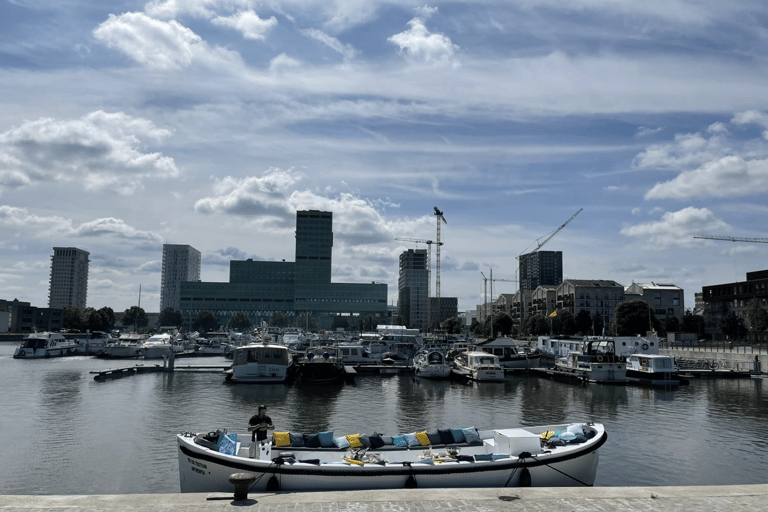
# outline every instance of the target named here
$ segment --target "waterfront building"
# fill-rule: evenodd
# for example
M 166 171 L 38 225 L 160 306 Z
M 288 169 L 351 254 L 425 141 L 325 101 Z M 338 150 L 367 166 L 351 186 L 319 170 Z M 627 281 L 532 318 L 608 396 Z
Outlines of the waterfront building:
M 81 308 L 86 308 L 89 265 L 89 252 L 73 247 L 53 247 L 54 253 L 51 257 L 51 263 L 49 297 L 49 308 L 63 308 L 67 306 L 77 306 Z
M 519 259 L 523 262 L 519 265 L 520 279 L 520 289 L 534 291 L 539 285 L 550 285 L 557 286 L 561 284 L 563 280 L 563 274 L 562 251 L 537 251 L 537 252 L 520 255 Z
M 509 313 L 512 318 L 514 323 L 519 325 L 527 319 L 530 314 L 532 307 L 533 290 L 518 290 L 512 297 L 510 303 L 510 308 Z M 521 296 L 522 298 L 522 308 L 521 305 Z
M 181 309 L 185 327 L 190 328 L 201 311 L 210 311 L 224 328 L 235 313 L 243 312 L 255 326 L 268 321 L 274 313 L 284 313 L 289 319 L 289 323 L 294 324 L 298 316 L 305 313 L 319 329 L 330 329 L 334 318 L 339 315 L 348 317 L 350 326 L 354 328 L 370 313 L 377 322 L 387 317 L 387 285 L 379 283 L 362 284 L 352 283 L 333 283 L 331 273 L 333 237 L 331 212 L 311 211 L 297 211 L 295 238 L 295 261 L 272 261 L 234 260 L 230 262 L 229 282 L 181 282 Z
M 762 309 L 768 309 L 768 269 L 746 273 L 746 281 L 704 286 L 702 290 L 702 298 L 707 307 L 708 313 L 705 317 L 707 333 L 712 334 L 714 340 L 723 340 L 724 336 L 721 327 L 721 322 L 729 312 L 734 312 L 739 318 L 744 318 L 747 307 L 752 299 L 759 299 Z M 768 342 L 768 332 L 757 333 L 756 342 Z
M 539 285 L 533 292 L 531 298 L 531 306 L 528 312 L 532 315 L 540 314 L 547 317 L 556 310 L 556 306 L 557 286 L 551 285 Z
M 188 245 L 163 244 L 162 265 L 160 308 L 161 312 L 167 308 L 177 311 L 181 311 L 181 282 L 199 282 L 201 277 L 201 252 Z
M 612 280 L 586 280 L 566 279 L 556 288 L 556 309 L 567 309 L 576 316 L 582 309 L 593 315 L 600 315 L 603 320 L 603 325 L 609 325 L 614 319 L 615 307 L 624 300 L 624 286 Z
M 398 311 L 408 327 L 418 329 L 426 333 L 428 326 L 429 290 L 429 267 L 426 249 L 409 249 L 400 254 L 399 260 L 398 299 Z
M 36 331 L 60 331 L 63 327 L 63 309 L 59 308 L 40 308 L 32 306 L 29 302 L 24 302 L 14 299 L 13 301 L 5 300 L 0 300 L 0 311 L 7 311 L 7 328 L 6 332 L 17 333 L 24 333 Z M 3 332 L 1 327 L 0 332 Z
M 431 328 L 440 328 L 446 319 L 458 316 L 458 297 L 440 297 L 438 306 L 438 297 L 430 297 L 430 324 Z M 436 318 L 439 313 L 440 319 Z
M 684 301 L 684 290 L 673 284 L 667 284 L 651 282 L 649 283 L 633 283 L 625 289 L 625 300 L 629 300 L 637 298 L 641 299 L 648 303 L 653 310 L 656 317 L 661 320 L 674 316 L 681 320 L 685 312 Z

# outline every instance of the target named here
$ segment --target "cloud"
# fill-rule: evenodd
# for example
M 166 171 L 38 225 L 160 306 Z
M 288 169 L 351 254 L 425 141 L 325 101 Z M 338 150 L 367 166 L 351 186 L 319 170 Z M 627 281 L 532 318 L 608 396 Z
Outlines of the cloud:
M 212 19 L 211 23 L 218 26 L 232 28 L 241 31 L 245 39 L 256 40 L 265 40 L 266 36 L 277 24 L 277 19 L 273 16 L 268 19 L 262 19 L 252 10 L 238 12 L 230 16 L 220 16 Z
M 157 245 L 161 245 L 163 241 L 162 237 L 154 232 L 138 230 L 127 224 L 122 220 L 114 218 L 102 218 L 81 224 L 70 231 L 71 236 L 90 237 L 105 235 L 113 235 L 118 238 L 141 242 L 142 241 L 151 243 Z
M 196 63 L 217 67 L 224 65 L 241 64 L 241 58 L 237 53 L 221 48 L 212 48 L 195 33 L 174 20 L 166 22 L 152 18 L 142 13 L 125 13 L 118 16 L 113 14 L 93 31 L 94 37 L 106 45 L 123 53 L 138 63 L 151 69 L 164 71 L 181 69 Z
M 413 60 L 430 64 L 458 66 L 458 62 L 454 59 L 455 52 L 460 48 L 451 42 L 450 38 L 442 34 L 431 34 L 421 18 L 413 18 L 408 24 L 410 28 L 387 39 L 398 46 L 400 50 Z
M 676 212 L 668 212 L 663 215 L 661 220 L 623 227 L 619 232 L 624 235 L 632 237 L 650 247 L 663 248 L 675 246 L 691 246 L 694 242 L 694 234 L 722 231 L 730 231 L 730 226 L 718 218 L 707 208 L 688 207 Z
M 740 125 L 755 124 L 765 129 L 762 134 L 764 139 L 768 140 L 768 115 L 764 112 L 752 110 L 738 113 L 732 118 L 731 122 L 736 125 Z
M 343 44 L 336 38 L 316 29 L 309 29 L 302 31 L 303 34 L 324 44 L 342 55 L 347 60 L 355 57 L 359 52 L 350 44 Z
M 230 214 L 251 217 L 268 213 L 282 217 L 290 215 L 286 200 L 290 189 L 302 179 L 302 175 L 291 170 L 285 171 L 274 168 L 267 171 L 260 177 L 254 177 L 236 178 L 229 176 L 215 182 L 213 189 L 214 196 L 201 199 L 196 202 L 194 207 L 197 212 L 208 214 Z
M 651 128 L 649 127 L 642 126 L 638 128 L 636 135 L 637 138 L 646 137 L 658 133 L 665 129 L 662 127 Z
M 216 265 L 229 267 L 231 260 L 246 260 L 251 256 L 239 249 L 234 247 L 228 247 L 225 249 L 221 249 L 203 254 L 201 260 L 204 265 Z
M 161 140 L 171 135 L 170 131 L 157 127 L 149 120 L 132 117 L 120 112 L 116 113 L 96 111 L 74 120 L 59 120 L 47 118 L 24 122 L 21 126 L 0 134 L 0 160 L 5 168 L 0 175 L 0 186 L 13 187 L 27 186 L 39 181 L 82 181 L 85 190 L 92 191 L 112 190 L 124 195 L 129 195 L 141 188 L 145 180 L 174 178 L 181 174 L 173 159 L 156 152 L 144 152 L 141 147 L 143 140 Z
M 723 156 L 730 151 L 729 147 L 723 133 L 717 130 L 712 130 L 712 137 L 707 137 L 700 133 L 676 134 L 673 143 L 651 145 L 635 157 L 634 166 L 641 169 L 646 168 L 677 170 L 701 164 Z

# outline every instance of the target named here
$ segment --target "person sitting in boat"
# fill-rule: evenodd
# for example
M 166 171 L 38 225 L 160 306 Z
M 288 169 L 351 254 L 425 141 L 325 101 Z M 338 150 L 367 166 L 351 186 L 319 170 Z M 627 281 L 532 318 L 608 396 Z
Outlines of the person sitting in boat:
M 248 427 L 248 431 L 252 433 L 252 441 L 265 441 L 267 438 L 267 434 L 268 430 L 274 430 L 274 426 L 270 417 L 266 413 L 267 409 L 266 405 L 260 405 L 258 409 L 258 413 L 250 418 Z

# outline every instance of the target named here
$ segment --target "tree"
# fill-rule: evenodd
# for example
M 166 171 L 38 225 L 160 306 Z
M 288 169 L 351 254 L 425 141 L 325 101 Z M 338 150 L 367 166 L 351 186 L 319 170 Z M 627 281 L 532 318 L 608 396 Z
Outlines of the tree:
M 242 312 L 236 312 L 230 319 L 227 324 L 229 328 L 237 331 L 241 331 L 249 330 L 253 325 L 250 319 Z
M 333 320 L 331 327 L 333 330 L 342 329 L 348 329 L 349 325 L 348 317 L 340 315 L 336 315 Z
M 665 334 L 673 332 L 680 332 L 681 324 L 680 320 L 675 316 L 668 316 L 664 322 L 664 328 Z
M 608 328 L 604 325 L 603 316 L 596 312 L 592 314 L 592 331 L 593 335 L 598 336 L 603 334 L 604 327 Z
M 86 330 L 93 331 L 103 331 L 108 329 L 105 329 L 106 320 L 101 312 L 89 307 L 84 309 L 82 315 L 84 322 L 84 326 Z
M 98 310 L 104 322 L 103 327 L 101 330 L 106 331 L 111 331 L 115 325 L 116 321 L 115 315 L 113 309 L 110 307 L 105 306 Z
M 577 314 L 574 321 L 575 325 L 574 327 L 576 332 L 582 335 L 589 335 L 592 331 L 593 323 L 592 317 L 587 310 L 581 309 Z
M 461 323 L 457 317 L 450 317 L 443 322 L 442 327 L 448 334 L 456 334 L 461 332 L 462 328 Z
M 568 335 L 576 334 L 576 321 L 573 313 L 566 309 L 558 309 L 555 316 L 550 319 L 551 327 L 552 334 Z
M 768 329 L 768 312 L 762 308 L 761 301 L 757 298 L 752 298 L 747 304 L 745 312 L 745 325 L 753 335 L 753 339 L 756 339 L 758 334 L 763 332 Z
M 513 319 L 508 313 L 498 312 L 486 317 L 483 328 L 485 336 L 503 336 L 508 335 L 511 333 L 513 325 Z M 493 322 L 492 326 L 491 330 L 491 321 Z
M 75 330 L 82 333 L 84 326 L 84 319 L 82 310 L 77 306 L 65 306 L 63 309 L 63 327 L 67 329 Z
M 157 326 L 171 326 L 180 327 L 183 323 L 183 318 L 181 312 L 177 311 L 172 308 L 165 308 L 160 314 L 157 321 Z
M 728 339 L 734 340 L 738 340 L 743 338 L 746 331 L 744 324 L 744 320 L 732 311 L 729 311 L 721 321 L 719 326 Z
M 680 327 L 682 332 L 687 333 L 694 333 L 701 337 L 704 332 L 706 323 L 703 317 L 693 313 L 691 309 L 687 309 L 684 314 Z
M 544 335 L 548 333 L 550 328 L 550 324 L 543 314 L 535 314 L 530 316 L 526 319 L 525 326 L 525 332 L 531 335 Z
M 653 328 L 658 331 L 661 327 L 661 323 L 655 316 L 649 304 L 641 299 L 633 299 L 616 305 L 615 316 L 616 331 L 618 336 L 635 336 L 639 334 L 644 334 Z
M 148 317 L 144 309 L 137 306 L 133 306 L 124 312 L 121 322 L 123 326 L 134 326 L 137 330 L 148 325 L 149 321 Z
M 288 318 L 284 313 L 280 312 L 274 312 L 271 316 L 269 321 L 269 325 L 275 327 L 288 327 Z
M 361 330 L 365 332 L 373 332 L 376 328 L 377 322 L 373 315 L 369 314 L 364 319 L 361 325 Z
M 481 334 L 482 328 L 481 324 L 480 323 L 477 319 L 478 318 L 473 318 L 470 325 L 470 331 L 474 333 L 477 336 Z
M 219 327 L 219 323 L 213 313 L 207 310 L 202 310 L 198 315 L 193 325 L 193 328 L 198 331 L 206 332 L 210 332 L 215 330 Z
M 296 320 L 296 327 L 303 329 L 309 330 L 313 330 L 317 329 L 317 324 L 313 316 L 309 313 L 306 312 L 299 315 Z

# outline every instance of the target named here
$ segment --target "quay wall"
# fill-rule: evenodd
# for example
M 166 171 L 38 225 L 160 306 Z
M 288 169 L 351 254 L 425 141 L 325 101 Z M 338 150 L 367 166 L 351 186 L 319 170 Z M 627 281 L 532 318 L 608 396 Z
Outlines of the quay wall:
M 703 347 L 679 347 L 662 349 L 658 350 L 661 355 L 672 356 L 679 359 L 696 360 L 706 359 L 715 361 L 721 363 L 725 362 L 727 367 L 748 370 L 754 370 L 754 362 L 760 362 L 759 369 L 762 373 L 768 373 L 768 349 L 764 347 L 743 346 L 726 348 L 718 347 L 713 348 Z

